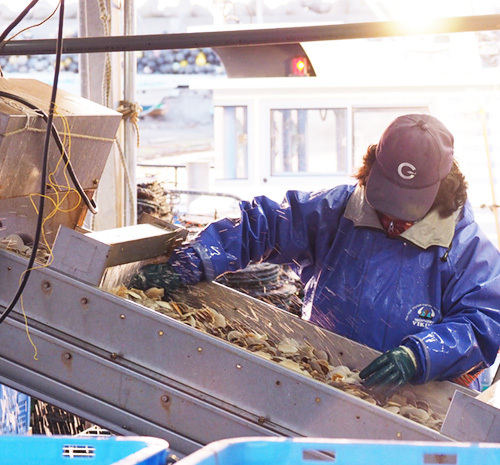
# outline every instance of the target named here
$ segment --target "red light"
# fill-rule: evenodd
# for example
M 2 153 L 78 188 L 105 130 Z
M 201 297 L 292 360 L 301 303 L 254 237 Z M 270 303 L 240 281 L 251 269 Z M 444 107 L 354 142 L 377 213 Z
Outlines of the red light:
M 304 57 L 294 57 L 291 61 L 291 75 L 300 76 L 308 76 L 309 74 L 308 67 L 309 69 L 308 63 L 308 59 Z

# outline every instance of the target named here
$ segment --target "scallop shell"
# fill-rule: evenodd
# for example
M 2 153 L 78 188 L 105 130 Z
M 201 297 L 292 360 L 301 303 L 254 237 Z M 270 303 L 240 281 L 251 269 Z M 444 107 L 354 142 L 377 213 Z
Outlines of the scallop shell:
M 277 345 L 277 349 L 284 354 L 291 355 L 289 354 L 294 354 L 298 353 L 298 349 L 297 344 L 294 340 L 287 338 L 286 338 Z
M 147 297 L 151 299 L 158 300 L 164 297 L 164 289 L 162 288 L 153 287 L 148 289 L 144 292 Z
M 400 407 L 398 406 L 384 406 L 383 408 L 393 413 L 398 414 L 400 411 Z

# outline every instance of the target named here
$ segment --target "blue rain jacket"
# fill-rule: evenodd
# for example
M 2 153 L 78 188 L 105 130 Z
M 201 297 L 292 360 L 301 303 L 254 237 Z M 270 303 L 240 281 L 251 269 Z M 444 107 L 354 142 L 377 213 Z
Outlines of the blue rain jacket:
M 397 238 L 388 238 L 382 229 L 374 211 L 366 202 L 363 188 L 359 186 L 339 186 L 330 190 L 313 193 L 289 191 L 281 205 L 263 196 L 241 204 L 241 219 L 223 219 L 211 224 L 200 233 L 188 249 L 176 254 L 172 261 L 179 265 L 184 259 L 192 261 L 193 249 L 198 254 L 203 264 L 205 278 L 210 281 L 222 273 L 243 268 L 251 262 L 264 261 L 281 264 L 291 264 L 305 285 L 303 317 L 327 329 L 383 352 L 404 343 L 414 350 L 421 365 L 415 383 L 455 379 L 466 373 L 473 374 L 489 366 L 494 362 L 499 349 L 500 335 L 500 253 L 481 231 L 476 223 L 469 202 L 453 216 L 443 220 L 433 211 Z

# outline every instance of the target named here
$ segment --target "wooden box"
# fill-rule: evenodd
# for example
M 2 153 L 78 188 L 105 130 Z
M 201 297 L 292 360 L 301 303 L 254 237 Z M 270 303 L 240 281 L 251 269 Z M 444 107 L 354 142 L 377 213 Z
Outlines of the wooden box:
M 46 123 L 36 111 L 10 98 L 0 95 L 0 238 L 12 234 L 34 235 L 41 188 L 41 175 Z M 79 182 L 89 198 L 92 198 L 98 185 L 121 120 L 121 114 L 91 101 L 58 89 L 54 117 L 54 123 L 59 133 Z M 63 225 L 72 229 L 82 225 L 88 209 L 76 191 L 55 141 L 51 138 L 48 171 L 49 177 L 44 212 L 45 221 L 44 232 L 48 242 L 52 243 L 59 226 Z M 18 96 L 48 113 L 52 87 L 36 80 L 0 78 L 0 91 Z

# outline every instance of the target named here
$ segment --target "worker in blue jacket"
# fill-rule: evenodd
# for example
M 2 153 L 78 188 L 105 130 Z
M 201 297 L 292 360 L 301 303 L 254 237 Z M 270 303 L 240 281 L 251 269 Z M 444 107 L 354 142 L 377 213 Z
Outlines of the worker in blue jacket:
M 369 147 L 355 185 L 342 185 L 322 192 L 289 191 L 281 205 L 263 196 L 241 203 L 241 218 L 223 219 L 209 225 L 189 244 L 175 251 L 166 265 L 145 267 L 132 281 L 137 286 L 163 285 L 168 293 L 176 287 L 213 279 L 226 272 L 242 269 L 250 263 L 263 261 L 281 264 L 291 264 L 305 286 L 303 318 L 334 332 L 384 352 L 359 373 L 365 385 L 388 396 L 410 381 L 415 384 L 436 380 L 452 380 L 476 388 L 478 374 L 493 363 L 499 350 L 500 336 L 500 253 L 479 229 L 467 198 L 466 182 L 454 158 L 453 136 L 439 120 L 432 116 L 411 114 L 396 118 L 384 132 L 378 144 Z

